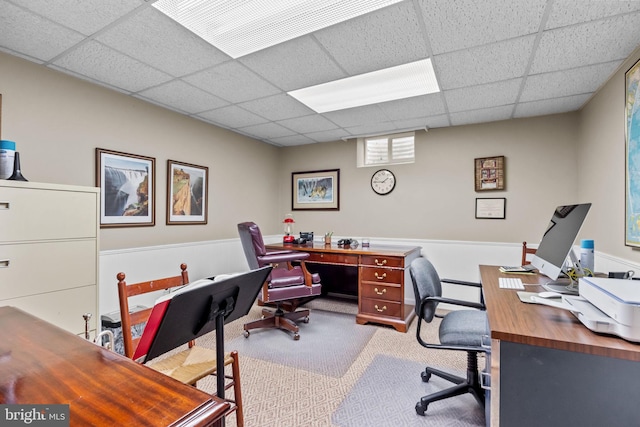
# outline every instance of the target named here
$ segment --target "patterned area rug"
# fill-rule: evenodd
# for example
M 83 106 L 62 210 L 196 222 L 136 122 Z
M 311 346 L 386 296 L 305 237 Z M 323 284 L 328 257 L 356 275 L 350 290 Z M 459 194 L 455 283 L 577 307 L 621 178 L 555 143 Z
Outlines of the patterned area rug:
M 316 309 L 311 312 L 309 323 L 299 322 L 300 332 L 300 339 L 296 342 L 290 333 L 281 330 L 269 329 L 260 329 L 252 330 L 248 339 L 241 336 L 232 340 L 225 345 L 225 350 L 236 350 L 242 355 L 337 378 L 343 376 L 367 344 L 376 331 L 376 326 L 356 324 L 354 316 L 350 314 L 331 312 Z
M 342 427 L 375 427 L 450 426 L 485 426 L 484 410 L 477 403 L 474 397 L 468 394 L 447 399 L 429 404 L 425 417 L 416 414 L 414 406 L 422 396 L 450 387 L 451 383 L 434 375 L 427 384 L 422 381 L 420 374 L 425 368 L 424 364 L 385 355 L 377 355 L 332 415 L 332 424 Z

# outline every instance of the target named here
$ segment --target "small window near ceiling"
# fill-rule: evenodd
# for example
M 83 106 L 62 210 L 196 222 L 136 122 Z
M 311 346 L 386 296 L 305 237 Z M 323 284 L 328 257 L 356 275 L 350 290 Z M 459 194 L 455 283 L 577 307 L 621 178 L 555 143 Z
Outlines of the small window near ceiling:
M 415 158 L 414 139 L 414 132 L 382 136 L 368 137 L 359 139 L 359 151 L 363 154 L 359 156 L 358 167 L 367 166 L 374 166 L 404 163 L 413 163 Z

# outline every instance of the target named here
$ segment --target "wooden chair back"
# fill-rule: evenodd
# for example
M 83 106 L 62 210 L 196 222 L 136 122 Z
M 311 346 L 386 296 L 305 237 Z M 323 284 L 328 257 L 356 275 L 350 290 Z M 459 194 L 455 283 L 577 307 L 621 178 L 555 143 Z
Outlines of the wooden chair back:
M 528 259 L 528 255 L 537 253 L 536 252 L 536 248 L 527 247 L 527 242 L 525 241 L 523 242 L 522 253 L 522 260 L 521 265 L 525 265 L 530 264 L 530 260 Z
M 176 276 L 170 277 L 127 285 L 125 281 L 125 273 L 121 272 L 117 274 L 118 285 L 118 289 L 124 346 L 125 357 L 132 358 L 141 338 L 133 338 L 132 333 L 132 326 L 146 322 L 151 314 L 153 307 L 134 312 L 130 312 L 129 305 L 129 298 L 135 296 L 185 285 L 189 283 L 187 265 L 184 263 L 180 265 L 181 274 Z M 190 347 L 194 344 L 190 342 Z

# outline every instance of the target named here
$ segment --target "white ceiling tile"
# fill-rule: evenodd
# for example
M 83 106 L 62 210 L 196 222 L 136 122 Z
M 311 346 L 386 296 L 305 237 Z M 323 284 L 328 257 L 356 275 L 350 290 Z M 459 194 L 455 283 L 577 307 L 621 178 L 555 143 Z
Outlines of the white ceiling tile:
M 637 47 L 640 39 L 640 13 L 632 14 L 544 32 L 541 38 L 531 69 L 532 74 L 578 67 L 585 65 L 624 59 Z
M 394 122 L 382 122 L 372 124 L 349 127 L 346 128 L 347 131 L 353 135 L 360 136 L 367 136 L 378 135 L 397 132 L 398 130 Z
M 380 107 L 376 105 L 369 105 L 367 106 L 359 107 L 324 113 L 323 116 L 342 127 L 347 127 L 365 124 L 372 124 L 389 121 L 389 118 L 384 113 Z
M 581 95 L 571 96 L 538 101 L 526 102 L 518 104 L 515 110 L 514 117 L 518 118 L 563 113 L 580 109 L 590 98 L 592 94 L 585 94 Z
M 405 1 L 319 31 L 314 35 L 341 67 L 345 69 L 350 75 L 359 74 L 415 61 L 430 56 L 421 34 L 420 24 L 412 3 Z
M 441 92 L 427 95 L 392 101 L 381 103 L 379 106 L 390 120 L 396 120 L 435 115 L 444 113 L 445 111 Z
M 322 142 L 337 141 L 343 138 L 351 136 L 352 135 L 343 129 L 339 128 L 339 129 L 330 130 L 326 131 L 315 132 L 305 133 L 304 135 L 308 137 L 317 142 Z
M 279 90 L 251 71 L 238 62 L 230 61 L 222 64 L 186 77 L 184 79 L 191 84 L 230 102 L 235 103 L 272 95 L 280 92 Z
M 451 126 L 451 123 L 448 115 L 437 115 L 439 116 L 426 117 L 425 119 L 425 123 L 428 128 L 438 128 Z
M 193 73 L 229 60 L 228 56 L 184 28 L 158 11 L 154 8 L 147 8 L 124 22 L 111 28 L 98 36 L 96 40 L 135 58 L 171 75 L 176 77 Z
M 514 106 L 510 105 L 511 106 L 503 106 L 471 111 L 455 113 L 451 113 L 451 121 L 453 126 L 480 123 L 504 120 L 510 119 L 513 112 Z
M 235 105 L 225 107 L 206 112 L 201 113 L 197 116 L 220 124 L 228 128 L 239 128 L 257 124 L 268 123 L 267 119 L 263 118 Z
M 193 114 L 218 108 L 227 105 L 228 103 L 199 89 L 179 80 L 175 80 L 147 90 L 140 91 L 139 95 L 154 102 L 173 107 L 189 114 Z
M 419 0 L 426 25 L 426 29 L 431 45 L 434 54 L 454 51 L 536 33 L 540 25 L 547 0 L 530 0 L 524 1 L 502 0 L 483 1 L 471 0 Z
M 532 50 L 535 36 L 527 36 L 493 44 L 436 56 L 434 60 L 436 71 L 439 81 L 441 90 L 445 90 L 482 84 L 522 77 L 526 69 Z
M 238 59 L 247 67 L 260 74 L 270 82 L 284 91 L 289 91 L 347 77 L 346 73 L 334 62 L 312 37 L 304 36 L 282 44 L 266 49 Z
M 526 102 L 544 99 L 569 96 L 595 92 L 602 84 L 620 65 L 621 61 L 607 63 L 578 68 L 571 70 L 540 74 L 530 76 L 526 79 L 520 99 L 520 102 Z
M 55 65 L 82 75 L 131 92 L 138 92 L 151 86 L 155 86 L 169 80 L 170 76 L 125 55 L 119 53 L 97 42 L 91 41 L 80 46 L 54 62 Z
M 18 52 L 27 57 L 32 57 L 46 62 L 83 40 L 82 35 L 78 33 L 25 10 L 6 1 L 0 0 L 0 46 L 11 51 Z
M 515 103 L 523 79 L 515 79 L 482 85 L 445 91 L 444 94 L 449 112 L 457 112 L 505 105 Z
M 243 132 L 252 135 L 259 139 L 272 139 L 287 136 L 295 135 L 296 133 L 279 125 L 275 123 L 264 123 L 266 124 L 261 124 L 239 128 Z
M 53 21 L 86 35 L 91 35 L 109 24 L 134 10 L 139 7 L 146 4 L 146 0 L 109 0 L 107 6 L 103 0 L 11 0 L 13 4 L 17 4 Z M 2 13 L 3 15 L 5 10 L 3 5 Z
M 337 125 L 318 114 L 278 121 L 277 123 L 287 128 L 297 132 L 304 133 L 322 131 L 337 129 Z
M 306 116 L 315 112 L 285 93 L 276 95 L 245 102 L 240 104 L 241 107 L 254 113 L 273 121 L 282 120 L 297 117 Z
M 293 146 L 311 144 L 317 142 L 303 135 L 293 135 L 289 136 L 277 138 L 271 138 L 269 141 L 276 145 L 283 146 Z
M 627 1 L 621 0 L 617 1 L 587 0 L 554 0 L 552 9 L 546 24 L 546 29 L 550 29 L 590 21 L 621 14 L 640 10 L 640 1 Z

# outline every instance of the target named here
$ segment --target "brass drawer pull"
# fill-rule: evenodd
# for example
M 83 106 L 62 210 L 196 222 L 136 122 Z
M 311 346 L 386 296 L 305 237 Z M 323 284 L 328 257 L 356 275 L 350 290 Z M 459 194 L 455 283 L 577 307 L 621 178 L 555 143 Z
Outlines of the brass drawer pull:
M 379 291 L 377 287 L 375 289 L 374 287 L 374 292 L 378 295 L 382 295 L 386 293 L 386 288 L 383 288 L 382 291 Z
M 387 308 L 388 307 L 384 306 L 381 308 L 379 308 L 377 304 L 373 307 L 377 310 L 375 311 L 381 312 L 385 311 Z
M 374 261 L 376 265 L 381 266 L 383 266 L 387 264 L 387 260 L 385 259 L 381 261 L 380 261 L 377 259 L 374 260 Z
M 378 272 L 375 272 L 374 274 L 377 279 L 380 280 L 384 280 L 386 277 L 386 273 L 381 274 L 383 275 L 378 275 Z

